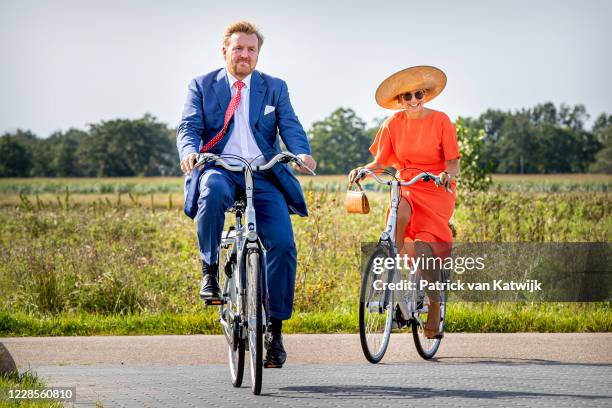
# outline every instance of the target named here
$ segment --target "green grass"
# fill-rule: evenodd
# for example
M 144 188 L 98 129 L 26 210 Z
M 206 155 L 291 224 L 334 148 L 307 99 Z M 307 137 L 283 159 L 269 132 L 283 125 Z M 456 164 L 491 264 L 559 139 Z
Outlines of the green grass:
M 612 306 L 610 302 L 591 303 L 451 303 L 449 307 L 446 332 L 608 332 L 612 330 Z M 153 314 L 105 315 L 87 313 L 75 314 L 64 313 L 57 315 L 41 316 L 18 313 L 0 312 L 0 336 L 79 336 L 102 335 L 148 335 L 171 334 L 221 334 L 216 309 L 189 314 L 177 314 L 165 313 Z M 284 333 L 358 333 L 357 305 L 351 308 L 344 308 L 336 311 L 301 313 L 296 313 L 284 325 Z
M 163 333 L 219 333 L 214 314 L 204 313 L 197 295 L 200 270 L 193 222 L 181 214 L 181 194 L 46 194 L 38 195 L 0 194 L 0 335 L 61 335 Z M 365 216 L 345 214 L 343 192 L 306 190 L 310 214 L 307 218 L 293 217 L 298 256 L 294 318 L 287 323 L 287 330 L 298 332 L 354 332 L 358 326 L 355 313 L 360 281 L 360 243 L 376 241 L 383 226 L 387 202 L 387 194 L 370 193 L 372 212 Z M 612 201 L 608 192 L 536 192 L 492 190 L 475 194 L 460 193 L 453 221 L 458 242 L 609 242 L 612 230 Z M 546 312 L 557 304 L 525 305 L 516 311 L 513 306 L 458 305 L 449 325 L 449 330 L 464 331 L 610 331 L 610 305 L 559 306 L 562 313 Z M 167 180 L 129 179 L 122 181 L 154 186 Z M 86 185 L 94 180 L 59 179 L 60 183 Z M 337 176 L 323 177 L 321 182 L 340 182 Z M 593 324 L 591 311 L 599 316 Z M 38 178 L 31 183 L 44 183 Z
M 612 192 L 612 175 L 600 174 L 558 174 L 542 175 L 538 174 L 526 175 L 521 175 L 509 174 L 507 175 L 494 175 L 491 190 L 496 190 L 520 192 L 533 192 L 548 193 L 571 192 Z
M 57 401 L 43 400 L 8 400 L 9 390 L 23 389 L 42 390 L 45 386 L 44 382 L 39 379 L 35 372 L 31 370 L 20 371 L 16 371 L 6 374 L 0 374 L 0 408 L 17 407 L 22 407 L 26 408 L 31 407 L 63 407 L 62 403 Z
M 182 194 L 183 188 L 183 177 L 118 177 L 114 178 L 0 178 L 0 194 L 63 194 L 67 191 L 73 194 L 102 194 L 113 195 L 130 193 L 134 195 L 167 194 Z M 491 190 L 526 192 L 612 192 L 612 175 L 598 174 L 555 174 L 547 175 L 535 174 L 531 175 L 505 174 L 493 175 L 493 183 Z M 319 191 L 342 191 L 346 189 L 346 175 L 321 175 L 314 177 L 301 175 L 297 177 L 305 189 Z M 365 183 L 371 190 L 382 191 L 385 187 L 370 182 Z
M 123 193 L 146 194 L 153 193 L 182 192 L 183 179 L 178 177 L 117 177 L 115 178 L 6 178 L 0 179 L 0 193 L 7 194 L 12 194 L 25 193 L 23 194 L 64 193 L 67 189 L 73 194 L 110 194 Z

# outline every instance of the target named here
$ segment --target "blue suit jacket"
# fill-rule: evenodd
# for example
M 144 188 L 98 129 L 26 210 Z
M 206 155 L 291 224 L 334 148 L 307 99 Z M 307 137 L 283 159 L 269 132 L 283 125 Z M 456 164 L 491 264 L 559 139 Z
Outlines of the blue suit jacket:
M 254 70 L 251 79 L 249 121 L 255 141 L 267 161 L 281 151 L 278 136 L 278 132 L 289 151 L 295 154 L 310 154 L 310 148 L 306 134 L 295 113 L 290 102 L 287 86 L 284 81 Z M 196 78 L 190 82 L 181 121 L 177 129 L 177 147 L 181 159 L 190 153 L 198 152 L 202 145 L 211 140 L 223 127 L 224 116 L 231 97 L 225 67 Z M 287 165 L 278 163 L 272 169 L 291 212 L 304 216 L 308 214 L 301 186 Z M 197 209 L 198 188 L 200 172 L 194 169 L 187 189 L 185 208 L 186 214 L 193 218 Z M 221 154 L 233 129 L 234 123 L 232 118 L 226 134 L 217 145 L 210 150 L 211 153 Z M 264 115 L 265 105 L 276 107 L 273 112 Z

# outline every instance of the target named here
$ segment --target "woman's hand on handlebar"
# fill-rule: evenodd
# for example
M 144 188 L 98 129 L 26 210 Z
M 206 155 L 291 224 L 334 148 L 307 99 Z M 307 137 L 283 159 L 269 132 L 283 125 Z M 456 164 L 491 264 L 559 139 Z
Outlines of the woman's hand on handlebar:
M 356 180 L 357 182 L 357 176 L 360 170 L 361 170 L 367 167 L 365 166 L 360 166 L 350 171 L 348 177 L 348 188 L 352 188 L 351 187 Z
M 450 191 L 451 187 L 451 176 L 445 170 L 438 175 L 440 182 L 439 184 L 444 187 L 447 191 Z

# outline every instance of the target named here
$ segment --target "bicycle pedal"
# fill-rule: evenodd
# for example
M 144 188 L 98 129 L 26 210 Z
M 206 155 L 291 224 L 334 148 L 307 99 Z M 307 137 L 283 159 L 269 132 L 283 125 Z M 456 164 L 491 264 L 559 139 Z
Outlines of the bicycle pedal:
M 222 299 L 205 299 L 204 302 L 207 305 L 213 306 L 217 306 L 225 304 L 225 301 Z

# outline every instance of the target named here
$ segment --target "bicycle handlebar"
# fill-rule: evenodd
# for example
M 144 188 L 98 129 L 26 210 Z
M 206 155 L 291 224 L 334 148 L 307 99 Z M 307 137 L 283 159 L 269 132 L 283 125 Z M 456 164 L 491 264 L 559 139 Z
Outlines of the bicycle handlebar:
M 288 152 L 281 152 L 276 155 L 267 163 L 263 165 L 255 166 L 248 165 L 248 168 L 252 171 L 264 171 L 269 169 L 279 162 L 283 163 L 294 162 L 296 163 L 301 167 L 305 168 L 311 175 L 317 175 L 314 171 L 305 165 L 304 161 L 292 153 Z M 211 161 L 215 162 L 222 167 L 230 171 L 244 171 L 247 166 L 245 165 L 237 166 L 233 166 L 224 161 L 222 157 L 218 155 L 210 153 L 201 153 L 203 154 L 198 154 L 195 166 L 199 166 Z
M 432 180 L 438 185 L 442 185 L 439 177 L 427 172 L 421 172 L 409 181 L 398 182 L 400 186 L 409 186 L 421 180 L 427 181 Z M 366 175 L 370 175 L 376 181 L 381 184 L 391 185 L 392 181 L 387 181 L 380 178 L 372 169 L 362 168 L 358 173 L 355 179 L 357 181 L 366 176 Z M 451 188 L 446 188 L 446 192 L 452 192 Z

